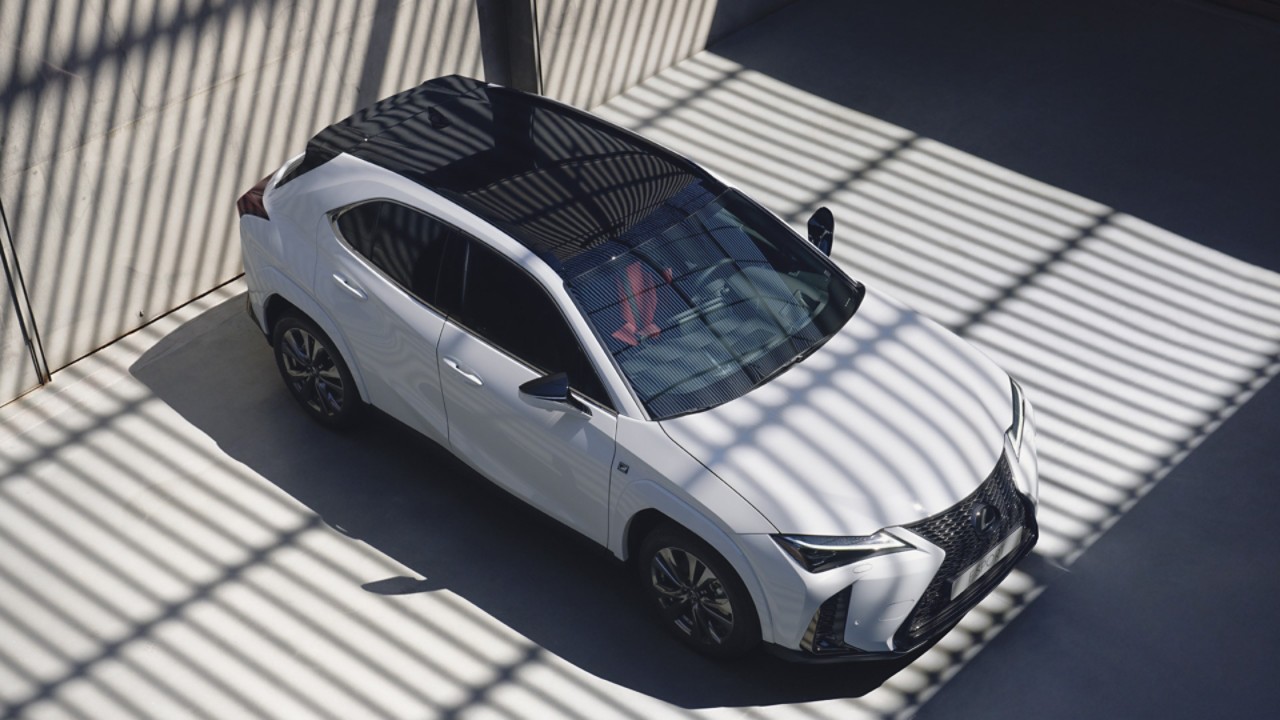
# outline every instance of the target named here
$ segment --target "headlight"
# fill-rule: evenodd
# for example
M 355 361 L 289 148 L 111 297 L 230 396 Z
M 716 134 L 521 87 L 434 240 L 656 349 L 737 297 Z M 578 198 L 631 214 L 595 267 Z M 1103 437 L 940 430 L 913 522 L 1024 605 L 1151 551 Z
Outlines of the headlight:
M 1020 454 L 1021 450 L 1026 415 L 1025 400 L 1022 389 L 1017 382 L 1010 378 L 1012 393 L 1012 424 L 1008 430 L 1015 452 Z
M 844 566 L 879 555 L 913 549 L 910 545 L 882 531 L 870 536 L 839 537 L 825 536 L 774 536 L 774 540 L 801 565 L 811 572 L 820 572 Z

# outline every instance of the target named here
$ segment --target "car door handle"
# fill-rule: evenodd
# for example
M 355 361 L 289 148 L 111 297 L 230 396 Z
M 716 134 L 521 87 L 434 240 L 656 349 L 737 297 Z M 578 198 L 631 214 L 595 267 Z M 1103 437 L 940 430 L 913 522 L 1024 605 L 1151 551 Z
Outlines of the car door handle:
M 466 380 L 472 384 L 478 386 L 482 386 L 483 382 L 480 377 L 464 368 L 456 359 L 446 356 L 441 358 L 445 364 L 460 375 Z
M 351 281 L 340 274 L 334 273 L 332 277 L 337 283 L 342 288 L 359 300 L 363 301 L 367 299 L 366 293 Z

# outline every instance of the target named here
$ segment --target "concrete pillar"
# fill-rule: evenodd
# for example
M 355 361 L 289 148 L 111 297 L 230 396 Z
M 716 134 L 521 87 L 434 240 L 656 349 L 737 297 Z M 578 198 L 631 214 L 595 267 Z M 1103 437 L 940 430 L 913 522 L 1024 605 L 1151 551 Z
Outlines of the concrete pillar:
M 535 0 L 476 0 L 481 42 L 481 51 L 486 81 L 529 92 L 542 93 L 542 85 Z

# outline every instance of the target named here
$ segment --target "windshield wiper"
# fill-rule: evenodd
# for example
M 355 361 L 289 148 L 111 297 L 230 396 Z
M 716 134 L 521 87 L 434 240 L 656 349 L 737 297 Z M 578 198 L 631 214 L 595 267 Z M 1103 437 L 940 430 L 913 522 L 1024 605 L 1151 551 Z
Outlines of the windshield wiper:
M 691 415 L 710 410 L 724 403 L 720 402 L 718 403 L 713 403 L 688 409 L 683 410 L 677 413 L 661 418 L 660 421 L 670 420 L 688 415 Z
M 768 374 L 763 377 L 752 386 L 753 390 L 763 385 L 784 372 L 791 367 L 809 356 L 825 343 L 828 338 L 824 338 L 798 353 Z M 698 413 L 717 407 L 727 401 L 724 401 L 682 410 L 683 411 L 660 419 L 668 420 Z
M 762 386 L 811 355 L 826 342 L 830 337 L 828 336 L 804 349 L 763 377 L 753 385 L 753 389 Z

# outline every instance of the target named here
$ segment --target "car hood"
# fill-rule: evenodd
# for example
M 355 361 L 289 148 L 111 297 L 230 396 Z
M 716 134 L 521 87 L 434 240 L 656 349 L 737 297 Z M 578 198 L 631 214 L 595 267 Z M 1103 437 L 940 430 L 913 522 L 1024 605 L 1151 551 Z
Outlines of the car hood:
M 867 535 L 885 527 L 913 522 L 943 510 L 969 495 L 991 472 L 1003 448 L 1003 436 L 1011 421 L 1011 393 L 1008 376 L 977 350 L 927 318 L 869 288 L 858 311 L 841 330 L 811 356 L 764 385 L 739 398 L 706 411 L 661 421 L 664 432 L 760 511 L 782 533 L 816 535 Z

